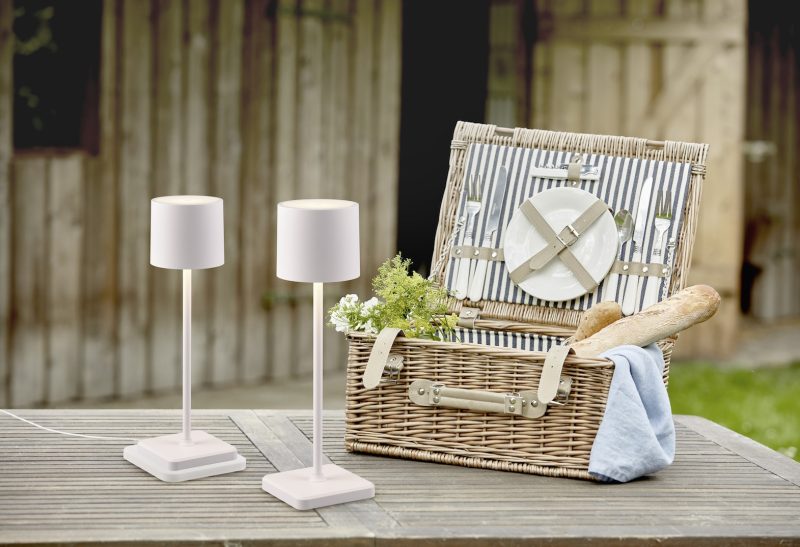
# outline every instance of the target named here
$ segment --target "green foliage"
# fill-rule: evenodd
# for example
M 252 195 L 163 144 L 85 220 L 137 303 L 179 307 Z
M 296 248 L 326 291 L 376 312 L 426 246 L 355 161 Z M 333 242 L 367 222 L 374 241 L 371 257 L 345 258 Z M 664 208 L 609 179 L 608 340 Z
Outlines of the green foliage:
M 787 367 L 761 368 L 755 370 L 722 368 L 708 363 L 678 363 L 671 367 L 669 391 L 673 412 L 677 414 L 690 414 L 702 416 L 740 433 L 800 461 L 800 368 L 800 362 Z
M 453 331 L 458 319 L 454 314 L 447 314 L 447 291 L 430 279 L 426 279 L 416 272 L 410 272 L 411 261 L 399 255 L 382 263 L 373 282 L 373 288 L 380 300 L 374 298 L 362 303 L 355 295 L 348 295 L 330 310 L 331 322 L 339 331 L 357 330 L 374 333 L 388 327 L 401 328 L 407 337 L 435 339 L 444 339 Z

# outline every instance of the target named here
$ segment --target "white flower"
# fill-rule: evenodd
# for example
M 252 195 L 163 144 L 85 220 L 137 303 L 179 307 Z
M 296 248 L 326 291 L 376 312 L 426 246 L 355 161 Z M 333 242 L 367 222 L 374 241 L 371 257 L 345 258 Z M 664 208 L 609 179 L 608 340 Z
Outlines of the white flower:
M 331 314 L 330 319 L 331 323 L 335 326 L 335 331 L 340 332 L 347 333 L 349 329 L 349 324 L 347 318 L 343 316 L 343 315 L 339 309 Z
M 368 300 L 364 302 L 362 307 L 362 311 L 364 315 L 373 308 L 380 303 L 380 302 L 377 297 L 373 297 Z

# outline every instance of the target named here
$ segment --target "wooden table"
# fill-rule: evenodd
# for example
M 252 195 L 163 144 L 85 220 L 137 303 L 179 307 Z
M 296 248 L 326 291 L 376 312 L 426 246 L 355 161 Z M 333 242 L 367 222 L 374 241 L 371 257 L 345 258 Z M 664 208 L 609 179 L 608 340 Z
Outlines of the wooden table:
M 325 448 L 330 459 L 376 483 L 376 499 L 305 512 L 296 511 L 260 490 L 261 477 L 266 473 L 310 465 L 311 415 L 299 411 L 234 410 L 196 412 L 195 426 L 233 443 L 247 459 L 246 471 L 187 483 L 163 484 L 122 459 L 123 441 L 93 441 L 47 433 L 0 414 L 0 544 L 54 542 L 240 542 L 248 544 L 285 544 L 304 539 L 304 545 L 478 545 L 567 544 L 591 538 L 596 544 L 645 543 L 696 545 L 711 543 L 738 544 L 800 544 L 800 464 L 702 418 L 677 415 L 678 453 L 674 465 L 652 477 L 620 486 L 472 469 L 346 453 L 343 447 L 343 413 L 326 413 Z M 51 427 L 101 435 L 145 437 L 179 430 L 178 411 L 150 411 L 24 410 L 21 415 Z

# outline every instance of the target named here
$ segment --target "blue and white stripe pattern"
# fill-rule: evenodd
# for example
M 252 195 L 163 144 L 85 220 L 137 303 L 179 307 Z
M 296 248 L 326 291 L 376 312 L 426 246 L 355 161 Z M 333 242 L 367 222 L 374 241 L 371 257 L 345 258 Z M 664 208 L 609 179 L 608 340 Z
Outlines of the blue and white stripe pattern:
M 595 154 L 584 155 L 583 163 L 600 166 L 600 181 L 581 181 L 577 187 L 594 194 L 608 204 L 614 212 L 625 208 L 635 215 L 636 196 L 641 183 L 650 176 L 654 182 L 643 247 L 643 262 L 652 262 L 655 240 L 654 218 L 656 201 L 659 194 L 666 189 L 672 190 L 672 222 L 665 236 L 665 244 L 671 238 L 677 239 L 683 220 L 683 213 L 691 179 L 691 164 L 681 163 Z M 508 182 L 498 230 L 490 246 L 501 248 L 505 229 L 511 217 L 524 200 L 544 190 L 569 184 L 566 180 L 538 178 L 530 177 L 531 167 L 567 164 L 573 152 L 543 150 L 483 144 L 470 144 L 466 158 L 465 178 L 477 173 L 483 182 L 483 205 L 476 219 L 475 242 L 482 242 L 486 230 L 488 203 L 495 184 L 499 168 L 504 165 L 508 171 Z M 586 310 L 603 299 L 605 288 L 603 281 L 593 293 L 565 302 L 551 302 L 535 299 L 517 287 L 511 280 L 503 262 L 490 262 L 482 300 L 580 310 Z M 648 283 L 659 283 L 659 301 L 669 278 L 642 277 L 636 310 L 640 309 Z M 445 279 L 445 286 L 452 291 L 455 285 L 454 268 L 455 259 L 450 259 Z M 633 245 L 629 243 L 622 247 L 619 260 L 630 261 L 633 253 Z M 621 303 L 624 293 L 626 276 L 621 276 L 614 300 Z M 458 218 L 464 216 L 466 196 L 462 191 L 458 212 Z M 456 236 L 455 245 L 463 245 L 463 230 Z M 664 258 L 669 258 L 665 251 Z
M 465 343 L 485 345 L 529 351 L 546 352 L 553 346 L 562 343 L 563 339 L 559 337 L 521 333 L 462 328 L 457 326 L 451 335 L 451 341 Z

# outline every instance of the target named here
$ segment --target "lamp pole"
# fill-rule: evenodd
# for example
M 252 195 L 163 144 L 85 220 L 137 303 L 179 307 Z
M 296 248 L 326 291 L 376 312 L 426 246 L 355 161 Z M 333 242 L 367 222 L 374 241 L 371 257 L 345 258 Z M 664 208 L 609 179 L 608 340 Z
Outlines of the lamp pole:
M 322 469 L 323 424 L 322 419 L 323 397 L 322 393 L 323 367 L 323 283 L 316 281 L 313 285 L 313 470 L 311 476 L 311 481 L 321 481 L 325 480 Z
M 183 383 L 182 392 L 183 396 L 182 427 L 183 438 L 182 442 L 185 444 L 192 444 L 191 425 L 191 392 L 192 388 L 191 371 L 191 304 L 192 282 L 192 273 L 191 269 L 183 269 L 183 333 L 182 366 Z

